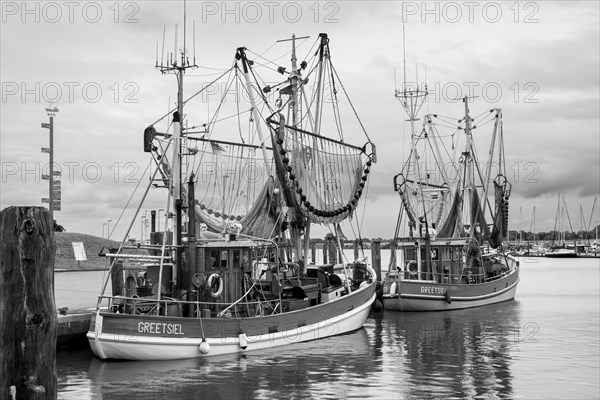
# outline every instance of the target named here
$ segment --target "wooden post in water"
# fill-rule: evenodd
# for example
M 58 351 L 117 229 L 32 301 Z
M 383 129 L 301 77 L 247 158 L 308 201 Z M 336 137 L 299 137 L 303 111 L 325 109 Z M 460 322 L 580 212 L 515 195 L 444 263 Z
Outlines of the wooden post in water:
M 311 242 L 311 256 L 312 264 L 316 264 L 316 244 Z
M 382 279 L 381 274 L 381 239 L 373 239 L 371 243 L 372 265 L 377 275 L 379 282 Z
M 118 296 L 123 295 L 124 291 L 123 268 L 123 259 L 117 259 L 114 266 L 111 271 L 111 278 L 112 292 L 113 296 Z M 114 248 L 108 250 L 111 253 L 117 253 L 118 249 Z
M 355 238 L 353 247 L 354 251 L 354 260 L 358 260 L 359 256 L 359 239 L 356 239 Z
M 389 270 L 392 271 L 396 271 L 396 267 L 398 266 L 396 256 L 397 258 L 397 243 L 395 239 L 390 242 L 390 259 Z
M 327 245 L 328 257 L 329 263 L 334 265 L 338 263 L 338 253 L 336 237 L 332 235 L 328 234 L 325 239 L 326 245 Z
M 56 399 L 56 348 L 57 314 L 54 295 L 54 265 L 56 248 L 52 221 L 48 210 L 41 207 L 10 207 L 0 211 L 0 387 L 0 399 Z

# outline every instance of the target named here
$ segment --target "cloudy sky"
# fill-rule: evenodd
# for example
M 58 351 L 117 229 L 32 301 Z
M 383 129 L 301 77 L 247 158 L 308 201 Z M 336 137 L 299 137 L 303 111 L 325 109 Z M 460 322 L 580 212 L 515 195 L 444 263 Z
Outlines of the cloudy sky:
M 600 116 L 599 5 L 598 1 L 460 2 L 334 1 L 211 2 L 187 1 L 188 28 L 195 21 L 196 37 L 197 79 L 209 82 L 215 72 L 229 67 L 236 48 L 243 45 L 259 53 L 270 48 L 276 40 L 307 35 L 316 38 L 320 32 L 328 32 L 334 63 L 372 140 L 377 144 L 379 163 L 373 167 L 365 211 L 360 213 L 364 237 L 392 237 L 400 204 L 391 182 L 406 155 L 408 130 L 403 110 L 394 96 L 395 79 L 401 81 L 403 24 L 406 30 L 406 56 L 409 78 L 418 75 L 421 82 L 426 79 L 431 96 L 423 111 L 461 117 L 462 104 L 455 99 L 466 95 L 475 96 L 471 109 L 474 115 L 492 107 L 503 109 L 506 154 L 512 185 L 510 228 L 530 230 L 535 205 L 535 231 L 553 230 L 558 191 L 564 194 L 574 231 L 581 229 L 582 214 L 587 225 L 594 200 L 600 193 Z M 16 205 L 42 205 L 41 198 L 47 196 L 47 184 L 40 176 L 47 172 L 48 156 L 39 150 L 48 146 L 48 131 L 39 125 L 48 121 L 45 109 L 52 101 L 60 110 L 55 119 L 55 161 L 62 169 L 62 210 L 54 216 L 69 231 L 101 236 L 109 219 L 114 238 L 122 236 L 129 221 L 116 223 L 136 184 L 141 181 L 148 160 L 141 146 L 143 129 L 164 114 L 175 96 L 174 78 L 155 71 L 156 48 L 165 28 L 170 39 L 178 22 L 181 31 L 182 2 L 160 1 L 34 2 L 2 1 L 1 76 L 2 85 L 0 154 L 2 166 L 0 208 Z M 152 200 L 146 209 L 165 207 L 162 200 Z M 597 222 L 600 208 L 597 203 L 591 226 Z M 139 236 L 141 223 L 136 222 L 133 234 Z

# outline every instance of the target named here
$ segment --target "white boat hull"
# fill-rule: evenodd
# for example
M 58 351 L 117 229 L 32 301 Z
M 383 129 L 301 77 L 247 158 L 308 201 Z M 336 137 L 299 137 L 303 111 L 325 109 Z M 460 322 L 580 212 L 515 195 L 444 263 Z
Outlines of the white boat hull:
M 374 287 L 365 287 L 362 291 L 366 290 L 372 293 L 371 297 L 358 306 L 330 318 L 321 320 L 315 323 L 299 326 L 290 319 L 288 325 L 293 328 L 276 332 L 252 335 L 247 327 L 252 325 L 246 323 L 247 331 L 241 338 L 238 332 L 222 337 L 207 337 L 206 341 L 211 349 L 204 355 L 200 350 L 202 337 L 171 337 L 138 335 L 131 331 L 122 333 L 102 333 L 104 318 L 99 312 L 92 321 L 92 326 L 87 336 L 91 349 L 96 356 L 102 359 L 159 360 L 184 359 L 240 353 L 296 343 L 320 339 L 353 331 L 361 328 L 366 320 L 372 304 L 375 300 Z M 284 314 L 288 319 L 306 310 L 302 310 Z M 195 323 L 200 325 L 200 320 L 196 318 Z M 245 318 L 246 322 L 254 318 Z M 318 312 L 317 308 L 312 312 Z M 231 318 L 228 322 L 234 322 Z

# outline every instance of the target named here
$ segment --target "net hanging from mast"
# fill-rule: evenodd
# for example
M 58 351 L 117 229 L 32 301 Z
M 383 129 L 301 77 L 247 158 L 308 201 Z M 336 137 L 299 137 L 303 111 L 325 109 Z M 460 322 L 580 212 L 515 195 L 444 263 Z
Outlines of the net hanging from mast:
M 295 219 L 310 218 L 313 223 L 337 223 L 349 217 L 355 208 L 362 194 L 372 162 L 371 155 L 366 154 L 366 145 L 362 148 L 324 137 L 285 124 L 284 117 L 279 113 L 277 122 L 270 117 L 274 152 L 274 158 L 278 177 L 281 182 L 287 204 L 296 211 Z

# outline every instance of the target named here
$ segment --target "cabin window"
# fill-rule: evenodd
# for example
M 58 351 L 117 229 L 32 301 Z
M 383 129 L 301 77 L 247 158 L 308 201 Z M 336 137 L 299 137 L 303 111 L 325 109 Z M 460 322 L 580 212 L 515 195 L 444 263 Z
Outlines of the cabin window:
M 452 249 L 448 247 L 444 247 L 443 250 L 443 260 L 451 260 L 452 254 Z
M 459 260 L 461 256 L 461 249 L 459 247 L 455 247 L 453 253 L 453 258 L 451 258 L 455 261 Z
M 241 267 L 243 271 L 249 274 L 253 273 L 252 272 L 252 266 L 250 262 L 250 254 L 249 250 L 245 249 L 244 249 L 242 250 L 241 251 L 241 257 L 242 255 L 241 262 Z
M 220 255 L 220 268 L 223 269 L 227 269 L 228 265 L 228 251 L 226 250 L 221 250 Z
M 241 266 L 241 258 L 240 253 L 242 252 L 238 249 L 236 249 L 231 251 L 231 256 L 232 266 L 234 270 L 239 269 Z
M 210 269 L 212 270 L 216 270 L 220 269 L 221 262 L 220 259 L 220 251 L 218 250 L 210 250 L 207 264 Z
M 405 249 L 405 259 L 408 260 L 416 260 L 416 253 L 415 248 L 410 247 Z

